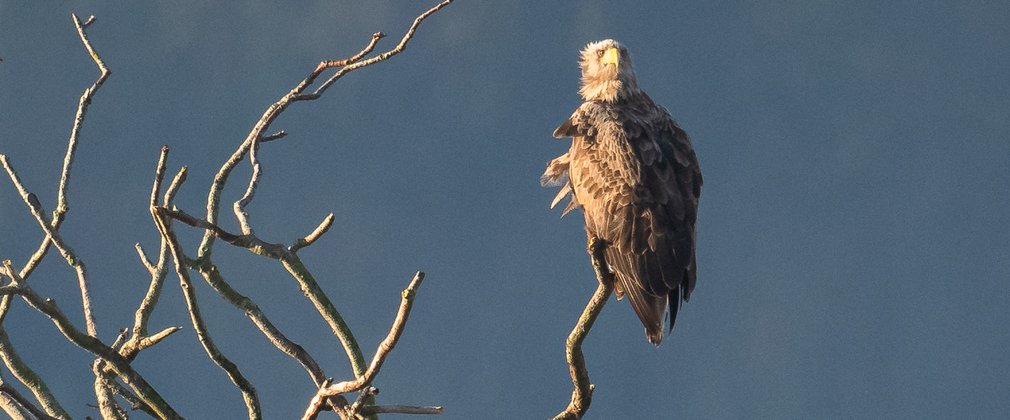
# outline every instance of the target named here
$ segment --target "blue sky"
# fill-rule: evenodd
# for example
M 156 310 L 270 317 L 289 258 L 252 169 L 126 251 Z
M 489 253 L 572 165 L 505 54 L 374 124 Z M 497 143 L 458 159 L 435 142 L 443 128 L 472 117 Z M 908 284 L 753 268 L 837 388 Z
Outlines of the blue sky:
M 392 321 L 400 292 L 416 269 L 428 272 L 406 332 L 376 382 L 382 403 L 445 405 L 444 418 L 545 418 L 565 406 L 571 387 L 564 362 L 563 341 L 596 284 L 585 251 L 581 216 L 546 209 L 555 192 L 538 187 L 543 164 L 568 148 L 549 134 L 579 104 L 577 51 L 588 42 L 613 37 L 630 47 L 641 86 L 691 134 L 705 177 L 698 227 L 699 283 L 672 336 L 653 349 L 627 302 L 610 301 L 584 347 L 596 391 L 589 418 L 998 418 L 1010 410 L 1010 310 L 1010 169 L 1010 6 L 1003 2 L 733 2 L 470 2 L 461 0 L 428 20 L 402 56 L 343 78 L 319 101 L 294 105 L 272 126 L 291 135 L 260 149 L 265 178 L 250 209 L 257 234 L 267 240 L 286 243 L 308 232 L 330 211 L 337 216 L 332 232 L 301 254 L 355 332 L 368 358 Z M 389 48 L 428 2 L 287 2 L 132 4 L 0 2 L 0 147 L 48 210 L 54 205 L 57 177 L 77 98 L 98 74 L 77 40 L 69 13 L 98 16 L 89 36 L 113 73 L 91 106 L 71 180 L 71 210 L 62 234 L 88 264 L 101 337 L 110 341 L 127 324 L 148 283 L 132 245 L 158 246 L 145 204 L 159 147 L 171 145 L 170 171 L 187 164 L 191 173 L 176 202 L 182 209 L 200 214 L 212 176 L 267 106 L 304 78 L 317 62 L 355 52 L 375 30 L 391 35 L 379 48 Z M 196 343 L 176 281 L 171 277 L 151 326 L 183 325 L 184 331 L 138 357 L 135 366 L 188 418 L 242 418 L 242 398 Z M 314 389 L 299 366 L 272 348 L 245 318 L 201 282 L 196 289 L 213 337 L 259 389 L 268 418 L 289 418 L 302 411 Z M 289 337 L 307 348 L 335 379 L 351 375 L 337 342 L 276 262 L 218 244 L 214 258 L 233 286 L 254 299 Z M 12 341 L 76 418 L 93 414 L 88 354 L 70 345 L 38 314 L 18 303 L 5 322 Z M 0 181 L 0 257 L 22 265 L 42 237 L 9 183 Z M 52 254 L 30 281 L 80 321 L 74 274 Z M 240 165 L 224 203 L 239 199 L 249 168 Z M 187 250 L 195 250 L 196 231 L 180 227 Z M 226 211 L 226 228 L 237 226 Z

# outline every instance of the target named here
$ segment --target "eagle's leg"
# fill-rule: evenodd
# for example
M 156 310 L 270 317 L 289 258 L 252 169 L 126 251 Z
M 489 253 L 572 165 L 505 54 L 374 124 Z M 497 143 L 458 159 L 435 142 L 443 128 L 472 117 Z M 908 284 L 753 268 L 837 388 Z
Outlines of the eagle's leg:
M 587 242 L 587 250 L 591 258 L 593 267 L 596 273 L 597 277 L 600 281 L 612 282 L 612 275 L 607 265 L 606 260 L 605 252 L 607 245 L 606 241 L 600 238 L 594 236 L 590 236 Z
M 613 276 L 608 267 L 606 261 L 605 252 L 607 245 L 606 241 L 587 232 L 587 251 L 591 258 L 592 264 L 598 280 L 602 282 L 605 281 L 613 284 Z M 614 284 L 614 291 L 619 301 L 625 296 L 623 291 L 618 285 Z

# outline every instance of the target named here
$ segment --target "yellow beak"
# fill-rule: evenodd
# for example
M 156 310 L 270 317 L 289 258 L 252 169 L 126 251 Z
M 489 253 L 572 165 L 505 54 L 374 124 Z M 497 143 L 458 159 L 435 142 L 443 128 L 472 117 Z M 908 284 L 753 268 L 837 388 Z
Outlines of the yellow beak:
M 606 64 L 613 64 L 619 67 L 619 52 L 617 48 L 612 47 L 607 49 L 604 54 L 601 60 L 601 63 Z

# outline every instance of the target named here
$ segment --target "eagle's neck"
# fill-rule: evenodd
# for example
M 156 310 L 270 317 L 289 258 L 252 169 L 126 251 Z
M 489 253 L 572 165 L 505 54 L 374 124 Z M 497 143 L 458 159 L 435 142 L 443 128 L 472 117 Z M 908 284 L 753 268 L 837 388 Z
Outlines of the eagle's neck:
M 622 78 L 602 80 L 588 80 L 584 79 L 579 92 L 582 97 L 587 101 L 598 101 L 612 103 L 630 98 L 641 93 L 633 79 L 629 80 L 622 80 Z

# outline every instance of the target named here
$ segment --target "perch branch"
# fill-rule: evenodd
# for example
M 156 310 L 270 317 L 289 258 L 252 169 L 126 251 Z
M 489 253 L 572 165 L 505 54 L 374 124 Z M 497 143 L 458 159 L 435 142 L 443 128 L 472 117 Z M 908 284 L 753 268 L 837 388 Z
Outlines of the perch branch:
M 582 349 L 582 344 L 608 299 L 613 289 L 613 279 L 606 267 L 605 257 L 604 253 L 606 246 L 604 241 L 594 238 L 590 242 L 590 250 L 594 269 L 599 285 L 581 315 L 578 322 L 568 337 L 566 344 L 566 355 L 573 384 L 573 390 L 570 402 L 564 411 L 555 416 L 554 420 L 571 419 L 581 419 L 590 406 L 594 386 L 590 381 Z
M 325 398 L 350 392 L 358 391 L 370 385 L 379 372 L 385 360 L 396 344 L 403 331 L 409 317 L 416 291 L 423 281 L 425 273 L 417 272 L 401 295 L 401 302 L 396 316 L 387 336 L 380 343 L 371 362 L 364 374 L 352 380 L 328 385 L 321 387 L 311 401 L 302 419 L 307 420 L 315 419 Z

